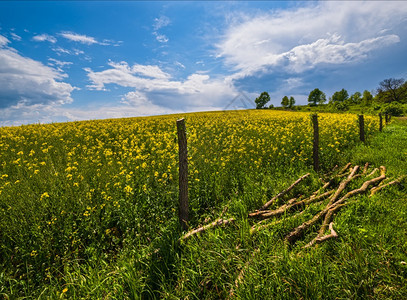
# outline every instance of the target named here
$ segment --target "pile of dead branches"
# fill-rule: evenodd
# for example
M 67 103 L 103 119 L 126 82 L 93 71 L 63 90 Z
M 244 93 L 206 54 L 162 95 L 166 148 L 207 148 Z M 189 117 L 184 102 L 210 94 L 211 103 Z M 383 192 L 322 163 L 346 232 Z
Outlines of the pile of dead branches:
M 332 173 L 331 177 L 323 181 L 323 186 L 310 195 L 306 196 L 302 195 L 291 199 L 287 201 L 282 205 L 274 209 L 268 209 L 285 195 L 289 193 L 292 189 L 310 175 L 309 173 L 304 175 L 297 180 L 286 189 L 275 196 L 266 203 L 259 209 L 249 214 L 248 218 L 255 220 L 261 220 L 278 217 L 292 211 L 300 211 L 300 215 L 312 203 L 326 203 L 325 207 L 311 218 L 294 229 L 285 236 L 285 240 L 289 243 L 292 244 L 302 237 L 309 228 L 318 223 L 322 222 L 317 236 L 304 247 L 307 248 L 338 236 L 333 227 L 333 217 L 341 208 L 350 203 L 349 200 L 356 195 L 367 192 L 370 188 L 370 196 L 387 186 L 399 183 L 406 177 L 404 176 L 392 181 L 386 182 L 386 168 L 383 166 L 373 169 L 370 173 L 368 162 L 361 171 L 360 166 L 353 166 L 349 163 L 343 168 L 338 171 Z M 236 218 L 223 219 L 222 216 L 214 222 L 199 227 L 188 232 L 180 238 L 185 240 L 199 233 L 218 226 L 231 224 L 235 222 Z M 348 190 L 349 183 L 358 178 L 363 178 L 364 180 L 360 187 L 352 190 Z M 263 225 L 258 222 L 254 222 L 251 232 L 253 233 L 266 227 L 270 226 L 270 224 Z

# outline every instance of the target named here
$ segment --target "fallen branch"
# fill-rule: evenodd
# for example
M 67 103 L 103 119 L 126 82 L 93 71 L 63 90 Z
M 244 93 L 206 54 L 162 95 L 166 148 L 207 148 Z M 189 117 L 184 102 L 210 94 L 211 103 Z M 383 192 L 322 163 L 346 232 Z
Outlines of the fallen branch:
M 301 237 L 304 231 L 317 222 L 328 213 L 329 210 L 338 207 L 346 201 L 346 199 L 355 195 L 366 191 L 369 185 L 374 184 L 381 181 L 381 180 L 385 179 L 385 167 L 381 166 L 381 175 L 373 179 L 364 182 L 360 188 L 351 191 L 346 194 L 339 200 L 334 203 L 328 203 L 327 207 L 317 214 L 310 220 L 304 223 L 297 227 L 288 234 L 285 238 L 287 242 L 293 243 L 299 238 Z M 354 173 L 356 166 L 352 172 L 347 178 L 351 178 Z M 333 194 L 336 195 L 337 193 Z
M 222 225 L 227 225 L 235 222 L 235 218 L 230 218 L 228 219 L 219 219 L 211 223 L 200 227 L 196 229 L 192 230 L 188 232 L 179 239 L 181 240 L 185 240 L 191 237 L 192 236 L 204 231 L 208 230 L 208 229 Z
M 264 211 L 260 211 L 253 213 L 249 214 L 249 217 L 256 217 L 262 219 L 279 216 L 280 215 L 291 209 L 301 206 L 307 205 L 311 203 L 326 197 L 330 195 L 335 191 L 333 190 L 326 192 L 325 193 L 318 196 L 312 196 L 306 199 L 299 201 L 295 201 L 298 199 L 296 198 L 292 199 L 288 201 L 288 202 L 277 209 L 273 210 Z
M 266 203 L 259 209 L 260 211 L 263 210 L 267 209 L 274 201 L 280 197 L 284 196 L 287 193 L 299 183 L 304 179 L 309 176 L 310 176 L 310 173 L 307 173 L 301 177 L 285 190 L 281 192 L 275 196 L 270 200 Z
M 323 222 L 319 231 L 318 237 L 320 237 L 324 236 L 326 230 L 329 224 L 332 220 L 331 220 L 334 213 L 347 204 L 348 203 L 341 203 L 343 204 L 332 205 L 325 216 L 325 218 Z
M 369 165 L 369 163 L 367 162 L 364 167 L 362 174 L 365 175 L 366 175 Z
M 386 184 L 381 185 L 377 187 L 373 187 L 371 190 L 370 197 L 372 196 L 379 191 L 384 188 L 391 185 L 400 183 L 406 176 L 401 176 L 401 177 Z
M 368 177 L 372 176 L 380 169 L 377 168 L 375 168 L 371 173 L 366 176 Z
M 273 212 L 275 212 L 277 216 L 278 215 L 284 213 L 286 209 L 292 205 L 294 203 L 295 203 L 298 198 L 294 198 L 287 201 L 287 203 L 283 205 L 279 208 L 275 210 L 260 210 L 249 214 L 248 217 L 251 218 L 255 217 L 262 218 L 266 216 L 272 216 Z M 282 213 L 279 213 L 280 212 Z
M 333 228 L 333 223 L 332 221 L 329 225 L 330 234 L 322 236 L 319 236 L 314 239 L 309 243 L 302 248 L 308 248 L 314 245 L 315 244 L 319 244 L 329 239 L 333 238 L 337 238 L 338 236 L 338 235 Z
M 341 193 L 346 187 L 349 182 L 353 179 L 354 179 L 356 173 L 359 168 L 359 166 L 355 166 L 352 170 L 351 172 L 346 179 L 341 182 L 338 188 L 334 194 L 331 198 L 329 202 L 329 205 L 333 204 L 338 198 Z
M 342 169 L 341 170 L 338 174 L 339 175 L 343 174 L 351 165 L 350 161 L 346 166 Z

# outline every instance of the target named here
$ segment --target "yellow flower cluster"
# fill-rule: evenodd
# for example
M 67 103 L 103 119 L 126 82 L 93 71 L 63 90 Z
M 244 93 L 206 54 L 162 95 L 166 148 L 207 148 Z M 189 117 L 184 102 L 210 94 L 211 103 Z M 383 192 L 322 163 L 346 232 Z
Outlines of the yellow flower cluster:
M 164 189 L 168 186 L 176 186 L 178 151 L 176 128 L 176 120 L 182 117 L 186 118 L 190 183 L 196 186 L 205 185 L 205 179 L 212 176 L 220 176 L 238 168 L 251 172 L 255 172 L 272 164 L 300 163 L 311 164 L 312 150 L 312 125 L 309 113 L 290 112 L 269 110 L 244 110 L 240 111 L 212 112 L 137 118 L 102 120 L 0 128 L 0 202 L 3 212 L 19 202 L 23 205 L 28 201 L 38 201 L 37 208 L 45 207 L 49 201 L 62 201 L 64 197 L 83 205 L 82 216 L 89 217 L 95 211 L 91 202 L 99 198 L 103 205 L 120 208 L 119 199 L 133 199 L 140 195 Z M 322 154 L 328 157 L 340 152 L 343 148 L 358 141 L 357 116 L 350 114 L 319 114 L 320 132 L 320 149 Z M 367 133 L 378 130 L 378 118 L 366 116 L 365 121 Z

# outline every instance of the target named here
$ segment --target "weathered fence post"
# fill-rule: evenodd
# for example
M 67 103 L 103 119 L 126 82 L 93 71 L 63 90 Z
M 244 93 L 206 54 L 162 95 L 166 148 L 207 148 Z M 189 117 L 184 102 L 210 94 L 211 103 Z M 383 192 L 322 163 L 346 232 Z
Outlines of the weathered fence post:
M 379 113 L 379 131 L 382 132 L 383 126 L 383 120 L 382 113 Z
M 313 163 L 314 169 L 315 171 L 319 171 L 319 131 L 318 120 L 318 116 L 317 114 L 313 114 L 312 116 L 313 130 Z
M 187 149 L 186 128 L 184 118 L 176 121 L 177 125 L 177 129 L 179 150 L 179 219 L 181 226 L 183 230 L 188 230 L 189 214 L 188 191 L 188 168 L 187 153 Z
M 364 120 L 364 115 L 360 115 L 358 116 L 359 118 L 359 129 L 360 137 L 360 141 L 365 142 L 365 137 Z

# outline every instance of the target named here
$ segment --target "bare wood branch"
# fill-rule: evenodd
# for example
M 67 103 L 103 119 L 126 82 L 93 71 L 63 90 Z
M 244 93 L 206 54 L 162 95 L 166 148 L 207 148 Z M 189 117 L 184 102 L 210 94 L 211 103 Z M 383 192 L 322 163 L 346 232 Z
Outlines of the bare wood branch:
M 288 202 L 277 209 L 274 210 L 260 211 L 253 213 L 249 214 L 249 217 L 255 217 L 261 219 L 263 219 L 278 216 L 285 213 L 287 211 L 294 208 L 301 206 L 307 205 L 311 203 L 326 197 L 330 195 L 335 191 L 333 190 L 326 192 L 325 193 L 318 196 L 312 196 L 303 200 L 299 201 L 295 201 L 298 199 L 296 198 L 292 199 L 288 201 Z
M 313 195 L 315 195 L 319 193 L 320 191 L 325 189 L 333 183 L 336 178 L 340 178 L 346 176 L 345 170 L 346 171 L 351 165 L 351 163 L 349 163 L 344 167 L 333 177 L 324 184 L 320 189 L 313 193 Z M 334 168 L 334 170 L 338 167 L 337 164 Z
M 373 187 L 371 190 L 370 197 L 372 196 L 379 191 L 384 188 L 391 185 L 400 183 L 406 176 L 401 176 L 401 177 L 386 184 L 381 185 L 377 187 Z
M 336 205 L 332 205 L 332 207 L 330 208 L 325 216 L 324 220 L 319 231 L 319 232 L 318 236 L 320 237 L 324 235 L 327 228 L 329 224 L 332 220 L 331 220 L 334 213 L 347 204 L 348 203 L 341 203 L 343 204 Z
M 290 199 L 288 202 L 277 209 L 275 210 L 260 210 L 249 214 L 248 217 L 251 218 L 256 217 L 261 218 L 265 215 L 267 215 L 273 212 L 276 212 L 276 215 L 279 215 L 278 212 L 284 213 L 285 210 L 297 200 L 297 198 L 292 198 L 294 199 Z M 272 216 L 271 214 L 270 216 Z
M 363 183 L 361 187 L 358 189 L 353 190 L 344 195 L 344 196 L 334 203 L 328 203 L 327 207 L 317 214 L 311 219 L 297 227 L 288 234 L 285 238 L 288 242 L 293 243 L 304 233 L 304 231 L 317 222 L 328 213 L 329 210 L 339 206 L 345 202 L 348 198 L 360 193 L 367 191 L 368 186 L 376 183 L 386 178 L 385 171 L 386 171 L 385 167 L 381 166 L 381 174 L 380 176 L 367 181 Z M 350 178 L 353 172 L 347 177 Z
M 354 179 L 355 174 L 359 168 L 359 166 L 355 166 L 352 170 L 351 172 L 346 179 L 341 182 L 338 188 L 330 200 L 329 205 L 333 204 L 339 197 L 339 196 L 341 193 L 346 187 L 349 182 L 353 179 Z
M 362 174 L 365 175 L 367 172 L 369 165 L 369 164 L 367 161 L 366 163 L 363 170 Z
M 347 165 L 342 168 L 338 174 L 339 175 L 343 174 L 351 165 L 350 161 Z
M 330 234 L 322 236 L 319 236 L 314 239 L 309 243 L 302 248 L 307 248 L 311 247 L 315 244 L 319 244 L 329 239 L 333 238 L 337 238 L 339 236 L 333 228 L 333 223 L 332 221 L 329 225 Z
M 261 207 L 259 210 L 264 210 L 270 206 L 274 201 L 280 197 L 284 196 L 287 193 L 292 189 L 304 179 L 309 176 L 310 176 L 310 173 L 308 173 L 304 175 L 297 180 L 285 190 L 281 192 L 275 196 Z
M 373 176 L 377 171 L 379 171 L 378 167 L 377 169 L 376 167 L 372 172 L 367 175 L 367 177 Z
M 188 232 L 179 239 L 184 240 L 185 240 L 191 237 L 192 236 L 204 231 L 208 230 L 208 229 L 222 225 L 227 225 L 235 222 L 235 218 L 231 218 L 227 219 L 218 219 L 211 223 L 200 227 L 195 229 Z
M 295 241 L 301 237 L 305 230 L 306 230 L 311 226 L 320 220 L 326 214 L 328 210 L 324 209 L 318 213 L 311 219 L 303 223 L 297 227 L 292 230 L 285 238 L 285 240 L 292 244 L 296 242 Z

